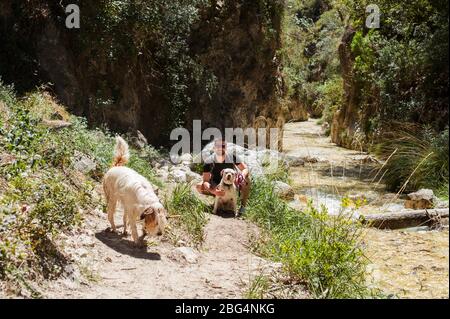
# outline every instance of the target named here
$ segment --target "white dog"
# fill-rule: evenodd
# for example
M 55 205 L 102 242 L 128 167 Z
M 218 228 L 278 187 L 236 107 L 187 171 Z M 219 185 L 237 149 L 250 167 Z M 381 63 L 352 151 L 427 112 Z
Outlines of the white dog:
M 151 184 L 142 176 L 133 170 L 123 166 L 129 161 L 129 151 L 127 143 L 121 137 L 117 136 L 114 154 L 113 167 L 108 170 L 103 179 L 103 186 L 107 204 L 108 219 L 111 225 L 112 232 L 117 230 L 114 222 L 114 218 L 117 202 L 121 202 L 124 209 L 123 222 L 125 236 L 127 232 L 127 222 L 130 224 L 132 236 L 135 243 L 139 245 L 139 241 L 136 222 L 138 218 L 144 221 L 143 233 L 153 236 L 162 234 L 164 230 L 166 222 L 166 211 L 156 195 Z
M 213 212 L 215 215 L 219 210 L 226 211 L 232 211 L 237 217 L 237 210 L 236 212 L 237 202 L 237 189 L 235 183 L 236 174 L 235 170 L 231 169 L 232 168 L 228 168 L 221 171 L 222 178 L 218 188 L 224 190 L 225 193 L 224 196 L 216 196 L 215 201 Z

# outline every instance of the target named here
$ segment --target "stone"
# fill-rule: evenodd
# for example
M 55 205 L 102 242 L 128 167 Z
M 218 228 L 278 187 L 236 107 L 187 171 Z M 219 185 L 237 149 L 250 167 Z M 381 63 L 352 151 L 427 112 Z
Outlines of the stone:
M 88 235 L 83 235 L 79 236 L 79 243 L 84 246 L 93 247 L 95 244 L 95 240 L 94 242 L 93 238 Z
M 79 154 L 73 163 L 74 167 L 74 169 L 82 173 L 86 174 L 96 169 L 97 165 L 94 161 L 85 155 L 83 154 Z
M 292 187 L 286 183 L 279 181 L 275 181 L 273 182 L 274 186 L 274 189 L 277 195 L 285 199 L 294 199 L 295 193 Z
M 16 157 L 14 155 L 5 153 L 1 153 L 3 154 L 0 154 L 0 166 L 8 165 L 12 164 L 16 161 Z
M 84 258 L 88 256 L 88 252 L 87 250 L 83 248 L 80 248 L 75 250 L 75 255 L 80 256 L 78 257 Z
M 192 155 L 189 153 L 186 153 L 182 154 L 179 158 L 180 162 L 186 165 L 190 165 L 192 163 L 193 159 Z
M 186 174 L 186 181 L 189 183 L 194 181 L 198 181 L 199 183 L 202 179 L 202 177 L 201 175 L 191 171 L 187 171 Z
M 292 167 L 304 166 L 305 162 L 302 158 L 293 156 L 286 156 L 286 158 L 285 159 L 289 166 Z
M 197 263 L 198 259 L 198 255 L 195 251 L 195 250 L 190 247 L 182 246 L 184 247 L 178 247 L 173 250 L 171 256 L 174 260 L 181 261 L 186 261 L 189 263 L 193 264 Z
M 169 177 L 169 172 L 166 170 L 158 170 L 157 173 L 157 178 L 158 176 L 160 180 L 166 182 L 164 181 L 168 181 Z
M 186 174 L 187 173 L 179 169 L 174 169 L 169 173 L 168 178 L 170 180 L 179 183 L 183 183 L 187 181 Z
M 72 126 L 72 123 L 66 121 L 60 120 L 47 120 L 45 118 L 42 122 L 42 124 L 50 128 L 55 130 L 64 128 Z
M 149 144 L 145 136 L 138 130 L 137 129 L 134 135 L 130 137 L 131 143 L 134 146 L 139 149 L 142 149 Z
M 414 192 L 407 195 L 409 199 L 405 201 L 405 208 L 412 209 L 426 209 L 433 208 L 434 192 L 430 189 L 421 189 L 416 192 Z

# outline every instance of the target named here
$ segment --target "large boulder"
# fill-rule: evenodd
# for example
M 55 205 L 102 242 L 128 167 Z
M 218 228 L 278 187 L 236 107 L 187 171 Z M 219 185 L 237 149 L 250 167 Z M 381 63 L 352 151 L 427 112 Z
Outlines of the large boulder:
M 273 182 L 274 186 L 274 189 L 276 194 L 281 197 L 281 198 L 290 200 L 294 199 L 295 193 L 292 187 L 286 183 L 285 183 L 281 181 L 275 181 Z
M 432 190 L 430 189 L 421 189 L 416 192 L 415 192 L 408 194 L 409 199 L 405 201 L 405 208 L 414 209 L 428 209 L 433 207 L 434 194 Z

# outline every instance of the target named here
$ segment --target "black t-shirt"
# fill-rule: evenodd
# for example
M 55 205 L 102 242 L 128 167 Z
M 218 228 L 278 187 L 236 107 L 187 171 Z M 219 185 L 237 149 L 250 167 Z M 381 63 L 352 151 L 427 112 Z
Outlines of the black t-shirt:
M 228 168 L 235 169 L 235 166 L 240 165 L 242 162 L 239 156 L 226 154 L 225 157 L 225 161 L 222 163 L 218 163 L 216 159 L 216 155 L 214 154 L 206 159 L 204 163 L 203 170 L 204 174 L 206 172 L 211 173 L 211 180 L 212 184 L 218 185 L 222 179 L 221 172 L 224 169 Z

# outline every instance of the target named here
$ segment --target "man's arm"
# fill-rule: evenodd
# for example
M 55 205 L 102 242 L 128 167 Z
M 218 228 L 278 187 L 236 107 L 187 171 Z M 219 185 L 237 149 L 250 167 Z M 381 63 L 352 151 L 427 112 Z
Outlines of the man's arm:
M 237 164 L 237 166 L 241 172 L 244 178 L 247 178 L 249 174 L 249 171 L 247 165 L 245 163 L 241 162 L 242 163 Z
M 217 196 L 222 196 L 224 195 L 224 191 L 222 190 L 218 190 L 218 189 L 211 186 L 210 182 L 212 175 L 211 173 L 207 172 L 203 172 L 202 178 L 203 176 L 203 181 L 202 186 L 203 184 L 204 189 Z

